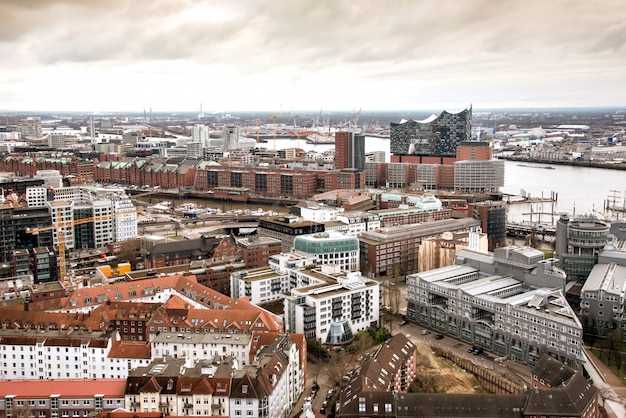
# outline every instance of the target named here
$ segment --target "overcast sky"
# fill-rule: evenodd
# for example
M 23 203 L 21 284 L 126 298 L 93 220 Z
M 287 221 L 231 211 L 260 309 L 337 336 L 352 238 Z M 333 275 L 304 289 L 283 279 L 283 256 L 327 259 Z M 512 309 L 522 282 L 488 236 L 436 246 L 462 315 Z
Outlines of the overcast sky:
M 623 0 L 413 0 L 212 0 L 0 0 L 0 110 L 23 110 L 144 111 L 196 111 L 202 102 L 204 111 L 271 110 L 343 110 L 458 109 L 472 102 L 475 109 L 499 107 L 566 107 L 626 105 L 626 6 Z

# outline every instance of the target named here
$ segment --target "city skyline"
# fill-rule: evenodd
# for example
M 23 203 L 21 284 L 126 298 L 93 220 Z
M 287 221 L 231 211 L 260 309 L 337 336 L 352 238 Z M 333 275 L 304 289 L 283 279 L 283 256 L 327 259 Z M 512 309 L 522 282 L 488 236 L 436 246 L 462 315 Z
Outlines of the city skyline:
M 559 1 L 498 2 L 477 0 L 463 2 L 403 1 L 390 5 L 384 2 L 310 1 L 185 2 L 169 0 L 128 2 L 121 0 L 85 2 L 72 0 L 25 2 L 16 0 L 0 2 L 0 50 L 5 60 L 0 72 L 0 110 L 49 111 L 199 111 L 201 103 L 204 112 L 337 109 L 403 110 L 418 109 L 461 109 L 472 103 L 475 109 L 498 108 L 589 107 L 622 106 L 626 75 L 623 70 L 626 59 L 626 14 L 620 1 L 604 1 L 600 3 Z

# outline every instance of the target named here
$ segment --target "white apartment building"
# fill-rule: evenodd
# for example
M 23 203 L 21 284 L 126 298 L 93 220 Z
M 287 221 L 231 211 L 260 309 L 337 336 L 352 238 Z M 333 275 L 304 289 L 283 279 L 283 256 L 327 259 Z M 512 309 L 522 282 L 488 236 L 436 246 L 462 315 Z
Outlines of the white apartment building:
M 216 333 L 194 334 L 184 333 L 186 334 L 161 332 L 152 339 L 152 360 L 159 358 L 184 358 L 189 364 L 193 365 L 202 360 L 215 357 L 222 357 L 227 356 L 236 361 L 235 367 L 242 367 L 249 364 L 252 336 L 249 334 L 230 334 Z
M 360 211 L 351 211 L 349 212 L 344 212 L 337 214 L 337 221 L 348 225 L 347 234 L 357 236 L 362 232 L 380 229 L 381 224 L 379 215 L 370 212 Z
M 290 281 L 289 271 L 293 269 L 301 269 L 307 266 L 315 265 L 315 256 L 297 251 L 293 251 L 288 253 L 281 253 L 269 257 L 269 266 L 232 273 L 230 278 L 231 282 L 231 297 L 235 299 L 246 296 L 254 304 L 259 304 L 283 299 L 285 294 L 292 288 L 302 286 L 303 282 L 298 282 L 297 277 L 293 274 L 291 275 L 292 281 Z
M 112 216 L 113 212 L 111 201 L 107 199 L 95 199 L 90 202 L 93 210 L 94 242 L 95 248 L 101 248 L 107 244 L 115 241 L 113 227 L 114 220 Z
M 283 299 L 285 293 L 289 291 L 289 281 L 287 272 L 282 273 L 269 266 L 249 270 L 232 273 L 230 278 L 231 282 L 231 297 L 236 299 L 240 297 L 247 297 L 252 303 L 256 305 Z
M 126 378 L 130 369 L 149 362 L 149 360 L 129 358 L 122 358 L 109 356 L 115 340 L 115 334 L 98 331 L 92 332 L 70 328 L 66 330 L 31 329 L 0 329 L 0 351 L 1 363 L 0 378 L 5 379 L 28 380 L 51 379 L 113 379 Z
M 132 202 L 128 196 L 115 194 L 110 197 L 112 213 L 116 215 L 112 218 L 113 228 L 113 242 L 122 242 L 127 240 L 136 238 L 138 236 L 137 223 L 137 211 Z
M 315 205 L 308 207 L 300 207 L 300 216 L 305 220 L 318 223 L 336 221 L 339 214 L 340 213 L 344 212 L 345 208 L 340 208 L 321 205 Z
M 66 249 L 73 249 L 75 244 L 73 223 L 74 219 L 74 202 L 72 201 L 55 200 L 51 202 L 46 202 L 46 206 L 48 206 L 53 225 L 57 227 L 52 228 L 53 234 L 53 243 L 56 247 L 62 239 Z
M 497 191 L 500 187 L 504 186 L 504 160 L 463 160 L 454 163 L 454 190 L 467 193 L 479 193 L 491 191 Z
M 185 153 L 186 158 L 193 158 L 195 159 L 202 158 L 204 154 L 204 147 L 202 143 L 198 141 L 194 141 L 192 142 L 188 142 L 186 145 L 186 155 Z
M 254 334 L 241 336 L 247 343 L 236 343 L 237 347 L 247 344 L 249 360 L 245 364 L 225 353 L 236 352 L 239 348 L 232 348 L 229 343 L 235 342 L 235 336 L 220 335 L 221 340 L 217 343 L 218 347 L 210 348 L 216 336 L 212 335 L 204 336 L 212 338 L 192 342 L 195 336 L 188 340 L 175 334 L 166 334 L 154 348 L 163 353 L 164 346 L 171 350 L 178 345 L 177 357 L 155 358 L 149 365 L 134 370 L 129 377 L 126 394 L 126 409 L 132 412 L 161 412 L 165 414 L 183 416 L 212 415 L 240 417 L 285 417 L 300 396 L 305 386 L 301 352 L 291 336 L 282 334 Z M 184 356 L 192 353 L 192 349 L 198 352 L 197 358 Z
M 85 207 L 91 207 L 92 211 L 93 235 L 94 248 L 99 248 L 114 242 L 121 242 L 137 237 L 137 212 L 132 202 L 122 189 L 108 189 L 88 187 L 63 187 L 54 189 L 54 199 L 75 202 Z
M 378 282 L 361 276 L 360 272 L 342 272 L 337 266 L 329 265 L 324 265 L 313 269 L 289 270 L 290 282 L 303 283 L 300 287 L 292 288 L 290 294 L 285 296 L 284 303 L 285 327 L 287 332 L 303 333 L 307 338 L 312 337 L 323 343 L 340 344 L 352 340 L 356 332 L 375 326 L 379 323 L 380 311 L 380 286 Z

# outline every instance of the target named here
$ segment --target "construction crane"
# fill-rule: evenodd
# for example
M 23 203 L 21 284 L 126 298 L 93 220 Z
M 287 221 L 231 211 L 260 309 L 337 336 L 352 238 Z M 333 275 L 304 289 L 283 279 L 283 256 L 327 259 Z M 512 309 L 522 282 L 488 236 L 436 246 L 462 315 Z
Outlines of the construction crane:
M 359 110 L 356 114 L 352 121 L 352 129 L 354 129 L 356 131 L 358 127 L 358 122 L 361 112 L 361 108 L 359 108 Z
M 66 252 L 65 232 L 64 231 L 77 225 L 92 223 L 113 219 L 119 216 L 132 214 L 134 212 L 118 212 L 91 217 L 67 221 L 62 221 L 61 211 L 57 210 L 56 222 L 52 225 L 38 228 L 30 228 L 26 230 L 27 233 L 35 235 L 45 231 L 56 230 L 57 236 L 57 243 L 59 262 L 59 279 L 63 282 L 69 282 L 67 275 L 67 269 L 65 252 Z

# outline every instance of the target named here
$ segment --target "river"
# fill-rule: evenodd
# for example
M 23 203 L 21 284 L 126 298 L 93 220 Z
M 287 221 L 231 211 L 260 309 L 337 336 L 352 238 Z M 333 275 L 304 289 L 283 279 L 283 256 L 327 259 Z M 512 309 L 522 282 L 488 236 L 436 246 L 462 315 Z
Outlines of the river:
M 508 219 L 514 222 L 529 221 L 530 215 L 525 215 L 533 208 L 533 223 L 539 220 L 538 212 L 549 213 L 568 213 L 572 215 L 594 214 L 599 218 L 617 216 L 623 219 L 624 215 L 617 212 L 605 210 L 606 206 L 624 208 L 624 199 L 626 192 L 626 171 L 594 168 L 553 165 L 554 169 L 544 169 L 549 165 L 535 164 L 522 164 L 512 161 L 505 161 L 505 186 L 500 189 L 504 193 L 517 194 L 526 193 L 533 197 L 550 197 L 553 192 L 557 195 L 557 201 L 554 205 L 550 203 L 532 204 L 509 204 Z M 551 220 L 549 215 L 543 215 L 541 222 L 550 224 Z

